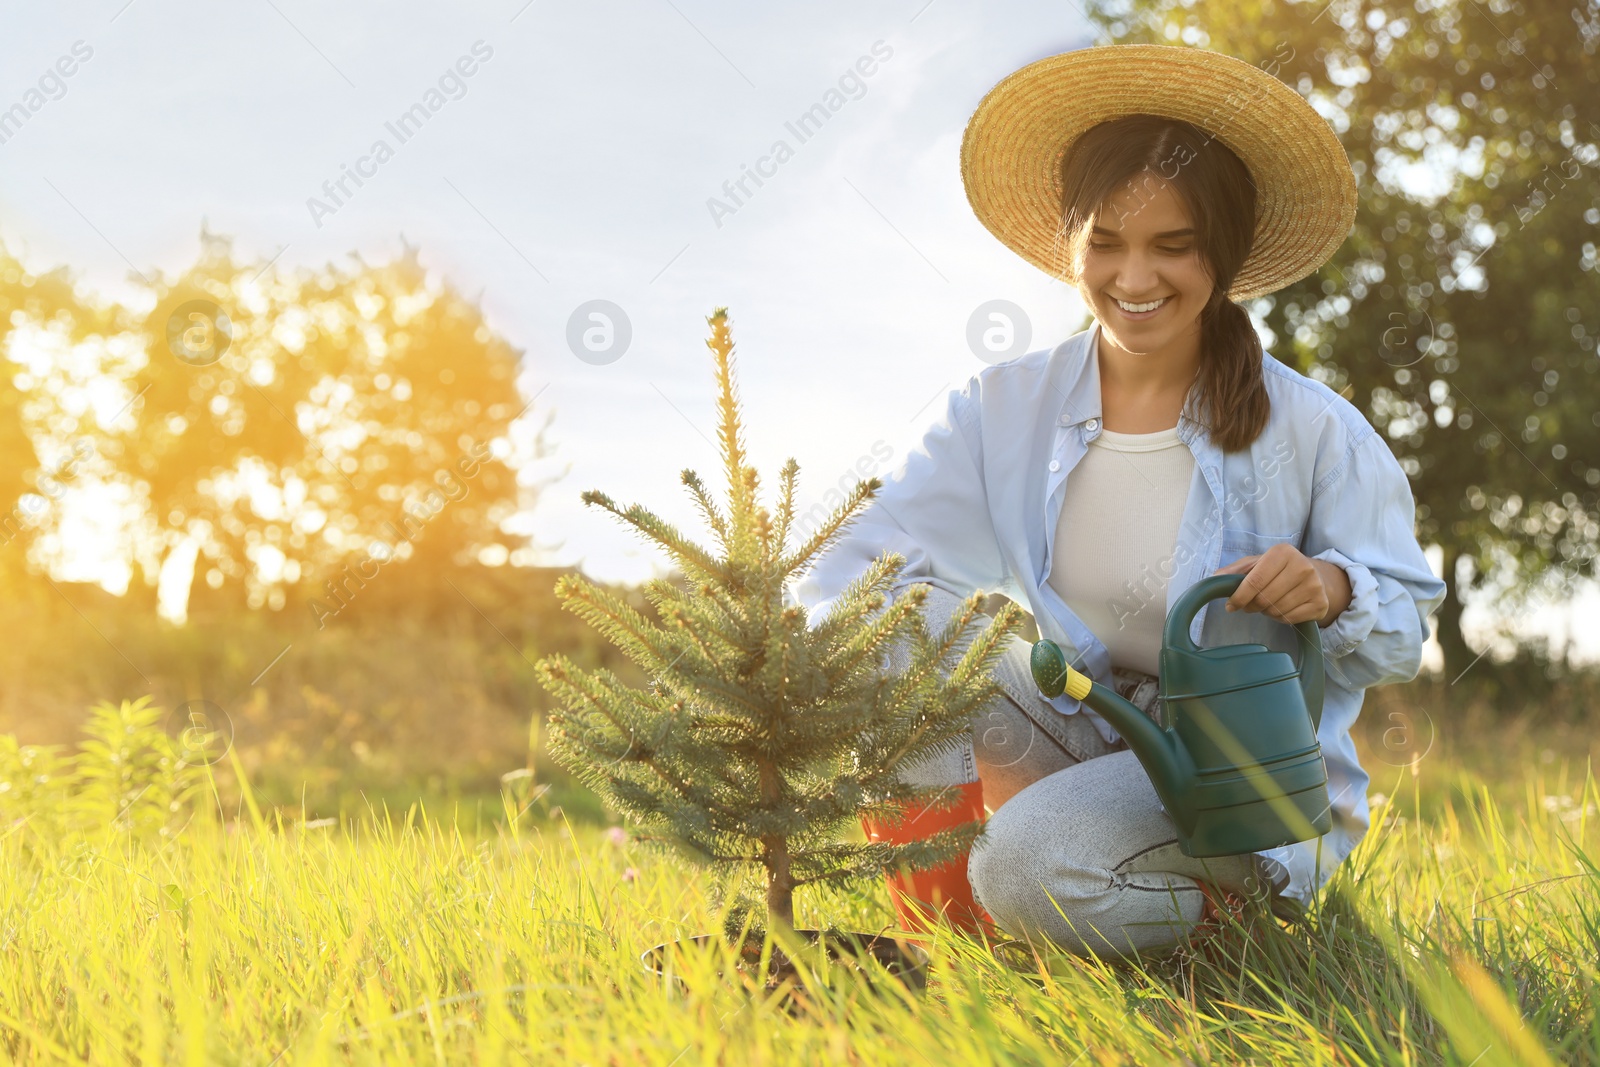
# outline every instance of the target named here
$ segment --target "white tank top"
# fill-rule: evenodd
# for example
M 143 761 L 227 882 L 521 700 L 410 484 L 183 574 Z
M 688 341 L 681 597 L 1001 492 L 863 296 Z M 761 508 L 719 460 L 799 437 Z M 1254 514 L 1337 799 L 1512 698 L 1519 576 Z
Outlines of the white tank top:
M 1177 535 L 1194 471 L 1193 455 L 1173 427 L 1152 433 L 1132 434 L 1101 429 L 1069 476 L 1054 540 L 1049 585 L 1108 649 L 1112 666 L 1157 674 L 1169 580 L 1175 571 Z

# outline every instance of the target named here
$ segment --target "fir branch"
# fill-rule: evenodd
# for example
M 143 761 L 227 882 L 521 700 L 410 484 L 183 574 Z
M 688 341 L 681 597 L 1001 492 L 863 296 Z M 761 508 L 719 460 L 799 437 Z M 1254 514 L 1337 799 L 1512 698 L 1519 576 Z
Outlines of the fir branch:
M 718 666 L 724 662 L 743 662 L 746 652 L 725 640 L 715 627 L 707 627 L 704 633 L 696 626 L 694 617 L 704 605 L 684 597 L 672 602 L 663 600 L 657 608 L 673 633 L 688 640 L 671 662 L 657 672 L 656 678 L 677 677 L 684 681 L 675 687 L 683 698 L 692 700 L 696 694 L 691 685 L 696 678 L 723 678 L 723 673 Z
M 795 879 L 793 885 L 797 889 L 803 886 L 830 881 L 848 883 L 854 880 L 881 875 L 882 868 L 869 866 L 864 869 L 856 867 L 842 867 L 828 871 Z
M 631 659 L 643 667 L 660 669 L 664 663 L 670 663 L 667 653 L 677 652 L 672 646 L 657 647 L 655 641 L 666 641 L 671 633 L 651 622 L 635 609 L 613 594 L 596 586 L 580 575 L 573 573 L 562 575 L 555 585 L 555 592 L 563 607 L 589 622 L 609 638 Z
M 737 864 L 759 863 L 760 859 L 759 855 L 724 855 L 716 852 L 714 846 L 703 846 L 687 836 L 675 834 L 668 830 L 642 829 L 634 835 L 636 840 L 669 846 L 706 862 L 719 862 Z
M 617 809 L 637 823 L 647 826 L 654 824 L 656 820 L 663 817 L 664 806 L 661 799 L 650 785 L 622 777 L 614 777 L 605 784 L 603 792 L 608 792 L 610 801 Z
M 909 622 L 912 633 L 925 639 L 925 628 L 921 615 L 921 607 L 927 596 L 925 585 L 917 584 L 908 587 L 902 595 L 895 597 L 879 617 L 866 625 L 853 637 L 840 646 L 835 655 L 824 662 L 823 667 L 830 685 L 839 680 L 876 652 L 886 643 L 901 635 Z
M 872 756 L 886 775 L 903 763 L 937 757 L 956 750 L 970 730 L 970 721 L 977 709 L 1001 692 L 995 680 L 974 684 L 973 688 L 961 691 L 953 686 L 939 686 L 937 673 L 922 666 L 928 662 L 939 664 L 943 657 L 925 662 L 919 655 L 893 685 L 885 701 L 891 709 L 907 709 L 902 714 L 883 718 L 884 725 L 872 736 Z M 943 715 L 928 715 L 925 708 L 930 704 L 945 710 Z M 907 676 L 918 674 L 917 684 L 907 692 Z M 924 688 L 934 686 L 930 694 Z
M 781 559 L 790 535 L 795 514 L 795 501 L 799 466 L 794 458 L 790 457 L 780 470 L 780 495 L 776 526 L 773 539 L 777 550 L 776 556 Z M 779 567 L 780 573 L 786 573 Z
M 724 677 L 712 663 L 686 653 L 680 661 L 659 675 L 661 684 L 669 687 L 679 698 L 692 705 L 709 707 L 737 716 L 742 709 L 754 721 L 767 713 L 769 709 L 735 681 Z M 696 665 L 704 667 L 698 671 L 690 669 Z
M 936 721 L 926 716 L 921 716 L 911 731 L 909 737 L 891 753 L 883 757 L 883 763 L 889 767 L 898 767 L 908 756 L 915 757 L 922 754 L 917 745 L 936 725 Z
M 780 572 L 787 575 L 803 568 L 820 549 L 831 542 L 838 532 L 855 517 L 854 513 L 859 507 L 862 501 L 872 497 L 883 484 L 880 478 L 874 477 L 858 483 L 851 490 L 844 501 L 823 523 L 813 535 L 792 553 L 781 558 L 778 567 Z
M 709 628 L 704 636 L 689 615 L 698 606 L 686 600 L 677 605 L 662 608 L 670 613 L 669 618 L 693 643 L 708 668 L 724 656 L 743 654 L 743 650 L 723 640 L 718 640 L 720 636 L 715 629 Z M 714 640 L 721 647 L 713 647 Z
M 770 512 L 764 506 L 756 510 L 755 523 L 756 542 L 760 550 L 755 555 L 759 565 L 756 572 L 758 576 L 763 575 L 772 558 L 772 524 Z M 752 479 L 752 487 L 756 483 Z
M 791 675 L 795 659 L 793 648 L 796 642 L 806 639 L 802 609 L 791 607 L 782 609 L 778 616 L 778 625 L 769 629 L 762 651 L 762 664 L 751 676 L 754 685 L 771 694 L 775 710 L 780 714 L 787 712 L 790 706 Z M 798 633 L 795 623 L 799 620 Z
M 732 819 L 740 818 L 741 814 L 717 802 L 709 797 L 702 801 L 692 799 L 697 795 L 689 784 L 674 774 L 653 757 L 648 757 L 638 761 L 656 772 L 659 777 L 674 789 L 679 797 L 697 803 L 716 814 Z
M 727 569 L 698 544 L 688 539 L 675 528 L 641 505 L 635 504 L 621 510 L 607 495 L 597 490 L 587 490 L 580 495 L 584 503 L 599 505 L 633 526 L 658 544 L 681 565 L 687 575 L 726 582 L 730 579 Z
M 836 878 L 845 881 L 864 876 L 881 875 L 886 867 L 897 866 L 896 857 L 883 858 L 885 854 L 881 843 L 873 842 L 815 849 L 796 856 L 795 867 L 809 873 L 801 873 L 795 882 L 797 886 Z
M 706 345 L 713 353 L 719 417 L 718 433 L 723 453 L 730 490 L 729 512 L 734 522 L 730 554 L 737 555 L 741 542 L 738 518 L 747 514 L 749 506 L 748 486 L 743 476 L 746 454 L 739 417 L 737 392 L 733 378 L 731 362 L 734 347 L 728 327 L 726 307 L 718 307 L 707 321 L 711 328 L 711 336 Z
M 593 674 L 571 668 L 570 662 L 558 654 L 548 658 L 551 662 L 542 671 L 547 687 L 576 697 L 588 705 L 588 710 L 599 715 L 622 736 L 629 738 L 629 748 L 622 758 L 649 768 L 685 800 L 700 803 L 693 787 L 666 767 L 651 748 L 638 745 L 636 739 L 637 731 L 622 722 L 607 703 L 599 698 L 594 689 L 600 689 L 613 696 L 622 694 L 604 689 L 598 672 Z M 738 819 L 739 813 L 709 800 L 703 805 L 729 818 Z M 594 748 L 586 736 L 577 740 L 580 747 Z M 617 759 L 610 754 L 602 753 L 606 758 Z M 631 689 L 621 693 L 635 694 Z
M 820 827 L 845 821 L 854 817 L 861 803 L 862 792 L 852 779 L 850 784 L 856 787 L 845 793 L 835 790 L 831 784 L 827 790 L 819 795 L 800 792 L 800 811 L 803 824 L 808 827 Z
M 535 664 L 542 681 L 547 683 L 547 689 L 565 703 L 568 709 L 579 710 L 589 702 L 603 698 L 629 702 L 652 699 L 652 694 L 623 686 L 612 674 L 609 680 L 616 681 L 616 685 L 608 685 L 602 674 L 610 675 L 604 668 L 591 672 L 578 668 L 562 653 L 554 653 Z M 663 710 L 659 707 L 649 710 L 656 711 Z
M 665 621 L 667 618 L 669 609 L 690 603 L 689 593 L 681 586 L 667 579 L 658 577 L 646 580 L 641 587 L 642 592 L 657 610 L 657 614 Z
M 857 743 L 853 737 L 874 724 L 873 717 L 856 714 L 847 715 L 806 705 L 803 712 L 790 716 L 782 733 L 770 738 L 758 738 L 756 744 L 762 752 L 779 753 L 794 749 L 803 749 L 807 754 L 807 761 L 832 761 L 857 751 Z
M 988 678 L 1004 653 L 1004 639 L 1021 624 L 1022 610 L 1014 603 L 1007 603 L 996 615 L 973 643 L 950 673 L 947 680 L 952 688 L 964 686 L 974 679 Z M 973 608 L 965 617 L 969 622 L 973 615 L 982 616 L 977 610 L 977 602 L 981 594 L 975 594 L 968 602 Z
M 888 798 L 910 800 L 916 791 L 897 789 L 899 771 L 905 763 L 931 759 L 957 752 L 971 740 L 971 717 L 964 706 L 960 709 L 964 717 L 953 725 L 948 721 L 938 726 L 925 715 L 899 717 L 892 730 L 886 728 L 875 731 L 869 745 L 870 759 L 875 769 L 861 773 L 860 780 L 864 790 L 883 793 Z
M 775 618 L 781 617 L 783 611 L 790 606 L 784 596 L 784 577 L 774 572 L 770 560 L 764 557 L 746 576 L 746 589 L 750 597 L 760 609 L 760 618 L 769 624 Z M 764 508 L 757 514 L 763 545 L 770 539 L 770 518 Z
M 795 856 L 793 867 L 802 872 L 795 880 L 796 886 L 834 880 L 848 882 L 857 878 L 880 876 L 887 870 L 908 866 L 923 869 L 938 866 L 971 849 L 984 832 L 984 822 L 972 820 L 945 829 L 920 840 L 896 844 L 877 842 L 844 844 L 809 850 Z
M 622 686 L 619 680 L 605 670 L 592 673 L 579 670 L 559 652 L 537 663 L 541 683 L 566 706 L 552 711 L 552 721 L 567 742 L 612 762 L 628 759 L 639 745 L 637 738 L 646 732 L 644 727 L 652 716 L 660 720 L 670 720 L 673 711 L 681 705 L 664 701 L 651 694 Z M 597 725 L 616 731 L 600 740 L 627 746 L 620 753 L 607 750 L 590 737 Z M 625 721 L 628 717 L 614 708 L 641 711 L 637 721 Z M 569 728 L 568 718 L 575 720 L 577 734 Z M 664 736 L 668 732 L 664 723 L 657 733 Z
M 890 588 L 907 563 L 905 557 L 895 552 L 885 552 L 871 561 L 861 575 L 846 586 L 835 600 L 827 614 L 812 631 L 818 643 L 823 647 L 832 647 L 838 643 L 839 635 L 850 632 L 859 622 L 875 614 L 890 600 Z
M 961 852 L 974 846 L 984 830 L 984 825 L 975 821 L 970 821 L 935 832 L 927 837 L 893 845 L 884 866 L 891 867 L 908 866 L 915 869 L 926 869 L 938 866 Z
M 963 639 L 974 618 L 982 617 L 979 610 L 985 595 L 978 590 L 967 597 L 931 645 L 920 640 L 912 652 L 911 664 L 896 680 L 895 691 L 888 697 L 892 705 L 910 704 L 928 679 L 937 677 L 935 671 L 944 664 L 957 643 Z M 956 671 L 952 671 L 940 693 L 941 697 L 957 693 L 968 679 L 969 671 L 952 681 Z M 973 647 L 983 646 L 985 653 L 1005 635 L 992 625 Z M 976 662 L 970 654 L 962 659 L 956 670 Z M 980 692 L 990 697 L 999 690 L 996 684 Z M 1012 626 L 1021 616 L 1007 616 L 1007 625 Z
M 974 620 L 986 617 L 982 615 L 981 607 L 986 594 L 980 590 L 969 594 L 947 621 L 936 641 L 936 657 L 941 663 L 962 639 L 966 636 Z M 984 632 L 992 642 L 996 629 L 992 623 Z M 980 634 L 980 641 L 985 638 Z M 1015 604 L 1007 607 L 1015 608 Z
M 735 716 L 725 715 L 705 715 L 694 717 L 687 725 L 687 729 L 709 733 L 720 731 L 726 731 L 735 735 L 739 738 L 750 738 L 756 736 L 754 729 L 749 721 Z M 737 741 L 724 741 L 723 744 L 730 748 L 737 744 Z
M 740 636 L 747 634 L 753 627 L 749 616 L 736 601 L 730 599 L 730 593 L 710 583 L 702 583 L 697 591 L 707 604 L 702 606 L 714 607 L 721 612 L 721 619 L 728 624 L 724 629 L 732 631 Z M 753 654 L 753 650 L 735 641 L 730 641 L 730 647 L 734 648 L 741 657 L 747 657 Z
M 711 500 L 706 488 L 696 472 L 686 468 L 681 473 L 681 480 L 690 490 L 708 523 L 716 534 L 725 552 L 731 547 L 729 529 L 715 502 Z
M 726 786 L 732 796 L 739 797 L 747 796 L 751 790 L 751 783 L 738 781 L 728 775 L 731 770 L 736 772 L 738 768 L 731 767 L 724 761 L 715 761 L 697 765 L 695 771 L 705 777 L 711 784 L 707 786 L 706 796 L 712 795 L 711 786 L 716 785 Z M 717 813 L 729 819 L 743 818 L 739 809 L 723 806 Z M 689 738 L 690 726 L 685 724 L 683 740 L 687 742 Z M 716 747 L 725 749 L 730 746 L 718 745 Z

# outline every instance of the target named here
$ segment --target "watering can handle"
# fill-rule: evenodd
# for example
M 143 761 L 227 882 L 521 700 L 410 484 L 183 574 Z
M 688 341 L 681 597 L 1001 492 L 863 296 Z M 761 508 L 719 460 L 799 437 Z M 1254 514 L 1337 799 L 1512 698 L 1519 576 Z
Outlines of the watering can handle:
M 1199 651 L 1188 635 L 1193 619 L 1203 605 L 1212 600 L 1231 596 L 1245 579 L 1243 573 L 1203 577 L 1181 595 L 1166 620 L 1163 642 L 1165 647 L 1191 652 Z M 1319 626 L 1313 619 L 1293 624 L 1299 635 L 1300 654 L 1297 658 L 1302 678 L 1302 687 L 1314 730 L 1319 729 L 1324 701 L 1325 668 Z

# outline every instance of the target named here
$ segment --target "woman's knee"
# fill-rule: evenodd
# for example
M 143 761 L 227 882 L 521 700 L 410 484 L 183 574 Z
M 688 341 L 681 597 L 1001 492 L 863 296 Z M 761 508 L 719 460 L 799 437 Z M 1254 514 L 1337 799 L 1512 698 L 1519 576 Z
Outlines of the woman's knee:
M 975 898 L 1001 927 L 1014 934 L 1042 932 L 1058 939 L 1070 935 L 1079 920 L 1094 913 L 1110 886 L 1105 872 L 1078 862 L 1062 841 L 1041 840 L 1028 821 L 1011 817 L 1017 810 L 1015 798 L 989 818 L 984 831 L 969 853 L 968 876 Z
M 1080 956 L 1125 957 L 1171 949 L 1199 919 L 1199 902 L 1175 887 L 1169 895 L 1145 891 L 1143 887 L 1121 885 L 1103 869 L 1075 862 L 1070 856 L 1054 853 L 1047 864 L 1023 848 L 991 847 L 985 850 L 980 842 L 969 856 L 969 879 L 975 899 L 1003 931 L 1012 936 Z
M 1014 936 L 1049 940 L 1072 954 L 1125 955 L 1172 946 L 1199 917 L 1200 896 L 1193 881 L 1172 871 L 1120 871 L 1107 857 L 1131 847 L 1153 856 L 1153 851 L 1132 840 L 1128 830 L 1074 817 L 1066 796 L 1080 792 L 1067 781 L 1076 771 L 1072 768 L 1024 790 L 991 816 L 969 855 L 968 875 L 974 897 L 1002 929 Z M 1102 837 L 1107 834 L 1123 839 L 1109 852 Z

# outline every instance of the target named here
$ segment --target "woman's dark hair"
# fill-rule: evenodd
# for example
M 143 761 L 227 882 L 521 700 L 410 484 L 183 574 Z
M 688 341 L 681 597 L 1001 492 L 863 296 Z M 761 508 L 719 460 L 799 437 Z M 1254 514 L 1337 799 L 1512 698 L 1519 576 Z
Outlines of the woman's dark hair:
M 1261 371 L 1262 346 L 1246 312 L 1226 295 L 1251 249 L 1254 234 L 1256 189 L 1247 166 L 1225 145 L 1188 122 L 1155 115 L 1135 114 L 1097 124 L 1080 136 L 1062 161 L 1062 237 L 1066 242 L 1069 282 L 1078 279 L 1095 214 L 1106 199 L 1125 186 L 1136 189 L 1165 180 L 1174 186 L 1193 220 L 1197 246 L 1216 285 L 1201 315 L 1201 361 L 1198 379 L 1199 417 L 1223 452 L 1245 449 L 1264 429 L 1271 410 Z

